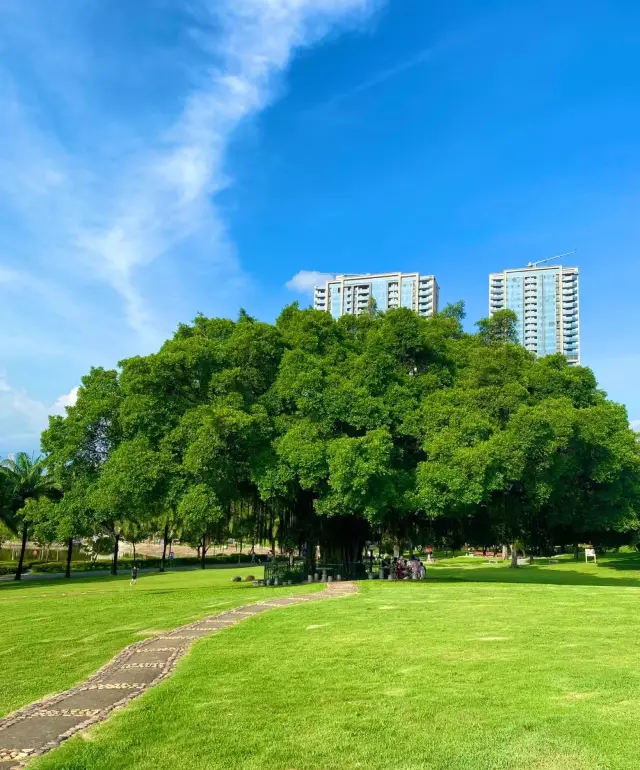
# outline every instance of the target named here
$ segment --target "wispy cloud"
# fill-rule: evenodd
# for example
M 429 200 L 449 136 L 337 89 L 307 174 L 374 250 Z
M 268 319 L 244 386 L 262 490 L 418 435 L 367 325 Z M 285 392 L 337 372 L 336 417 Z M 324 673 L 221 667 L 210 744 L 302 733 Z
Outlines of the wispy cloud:
M 374 89 L 412 70 L 430 63 L 438 61 L 460 47 L 477 32 L 470 29 L 464 32 L 459 31 L 454 35 L 449 36 L 424 48 L 417 53 L 389 67 L 380 70 L 361 82 L 314 105 L 307 111 L 306 115 L 313 115 L 339 106 L 359 95 Z
M 301 270 L 286 283 L 286 287 L 290 290 L 302 294 L 307 294 L 312 293 L 315 286 L 322 285 L 331 279 L 335 278 L 335 274 L 326 273 L 314 271 Z
M 20 337 L 50 329 L 53 316 L 64 325 L 57 341 L 76 335 L 95 359 L 107 339 L 113 362 L 126 353 L 134 338 L 137 352 L 154 349 L 180 318 L 170 309 L 179 306 L 192 314 L 202 307 L 192 297 L 205 295 L 203 273 L 217 276 L 205 285 L 209 304 L 213 295 L 223 315 L 235 304 L 227 288 L 241 281 L 243 274 L 218 196 L 234 183 L 227 159 L 229 146 L 240 125 L 256 116 L 283 93 L 283 77 L 297 50 L 316 44 L 337 27 L 358 25 L 383 0 L 189 0 L 162 0 L 181 25 L 175 43 L 136 35 L 140 47 L 119 48 L 110 24 L 101 29 L 100 14 L 113 20 L 110 0 L 97 0 L 89 6 L 71 3 L 46 5 L 7 0 L 0 2 L 0 26 L 3 32 L 0 83 L 3 116 L 0 126 L 0 290 L 15 301 L 12 308 L 0 307 L 0 324 L 21 318 Z M 50 407 L 30 399 L 21 387 L 12 386 L 3 403 L 6 427 L 8 407 L 26 418 L 9 435 L 32 435 Z M 155 14 L 149 26 L 161 22 Z M 136 334 L 126 334 L 123 323 Z
M 336 23 L 353 23 L 373 9 L 375 0 L 194 0 L 189 4 L 190 62 L 197 61 L 188 75 L 193 88 L 183 98 L 184 107 L 176 117 L 137 140 L 123 141 L 123 149 L 110 148 L 110 163 L 100 151 L 94 156 L 82 155 L 31 120 L 15 83 L 7 97 L 10 117 L 6 146 L 10 148 L 0 161 L 6 193 L 12 190 L 13 204 L 21 207 L 31 226 L 47 224 L 56 244 L 67 249 L 66 260 L 108 284 L 121 298 L 129 326 L 148 341 L 154 336 L 153 319 L 140 288 L 141 270 L 194 236 L 208 244 L 208 257 L 233 272 L 240 268 L 215 196 L 232 183 L 225 165 L 228 145 L 239 125 L 267 107 L 279 92 L 279 80 L 297 50 L 320 41 Z M 10 3 L 12 13 L 7 15 L 7 21 L 17 24 L 20 17 L 16 4 Z M 45 214 L 28 211 L 35 196 L 44 206 Z M 124 126 L 120 132 L 135 134 L 136 128 Z M 44 36 L 40 44 L 56 44 Z
M 426 48 L 415 55 L 391 67 L 381 70 L 369 78 L 351 88 L 332 96 L 328 99 L 314 106 L 312 110 L 320 110 L 348 100 L 353 97 L 370 90 L 406 72 L 433 60 L 442 53 L 444 47 L 436 45 L 432 47 Z

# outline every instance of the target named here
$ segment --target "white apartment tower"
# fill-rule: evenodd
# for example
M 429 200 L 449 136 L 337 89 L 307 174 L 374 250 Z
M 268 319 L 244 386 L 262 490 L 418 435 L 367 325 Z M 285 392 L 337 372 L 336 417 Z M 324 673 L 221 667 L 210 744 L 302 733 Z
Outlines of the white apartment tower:
M 518 318 L 517 330 L 520 343 L 539 357 L 561 352 L 571 364 L 578 365 L 580 360 L 579 307 L 578 267 L 549 266 L 540 267 L 533 265 L 525 268 L 507 270 L 489 275 L 489 315 L 506 308 L 513 310 Z
M 438 312 L 439 288 L 434 276 L 424 276 L 417 273 L 379 273 L 381 274 L 338 275 L 335 279 L 327 281 L 324 286 L 316 286 L 314 292 L 314 309 L 330 312 L 335 319 L 346 314 L 357 316 L 368 310 L 372 298 L 375 302 L 376 309 L 382 311 L 402 307 L 408 308 L 423 316 L 432 316 Z

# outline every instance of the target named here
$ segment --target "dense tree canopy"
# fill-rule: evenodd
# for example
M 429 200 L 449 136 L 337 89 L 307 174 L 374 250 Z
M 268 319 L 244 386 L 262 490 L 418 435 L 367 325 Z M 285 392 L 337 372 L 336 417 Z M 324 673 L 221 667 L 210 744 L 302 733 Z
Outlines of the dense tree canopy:
M 464 307 L 458 303 L 429 320 L 404 309 L 334 320 L 328 313 L 287 306 L 274 325 L 259 322 L 242 311 L 237 321 L 199 317 L 190 325 L 182 325 L 156 354 L 121 361 L 118 371 L 93 370 L 83 379 L 77 402 L 64 417 L 53 417 L 41 440 L 50 475 L 65 495 L 60 503 L 40 506 L 65 538 L 97 531 L 117 539 L 129 528 L 164 533 L 165 540 L 179 533 L 205 551 L 211 541 L 231 534 L 313 554 L 318 544 L 326 560 L 356 560 L 367 542 L 385 537 L 413 543 L 492 545 L 517 541 L 534 550 L 616 534 L 622 539 L 637 529 L 640 500 L 640 452 L 623 407 L 608 401 L 588 368 L 570 367 L 561 355 L 537 360 L 514 342 L 514 317 L 508 310 L 480 323 L 476 335 L 463 332 Z

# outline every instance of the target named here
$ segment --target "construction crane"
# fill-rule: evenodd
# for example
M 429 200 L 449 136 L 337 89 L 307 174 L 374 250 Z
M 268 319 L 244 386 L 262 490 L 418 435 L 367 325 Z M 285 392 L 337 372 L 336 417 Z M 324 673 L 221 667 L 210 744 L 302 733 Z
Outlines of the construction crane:
M 538 266 L 547 262 L 562 258 L 563 257 L 568 256 L 577 252 L 577 249 L 574 250 L 538 261 L 534 262 L 529 262 L 527 265 L 528 268 L 534 268 Z

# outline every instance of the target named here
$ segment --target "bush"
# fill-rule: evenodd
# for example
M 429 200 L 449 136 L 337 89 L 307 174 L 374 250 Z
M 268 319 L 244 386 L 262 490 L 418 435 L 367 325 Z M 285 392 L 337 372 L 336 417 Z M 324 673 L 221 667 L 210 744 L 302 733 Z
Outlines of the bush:
M 57 573 L 66 571 L 66 561 L 51 561 L 49 562 L 36 562 L 32 564 L 30 568 L 32 572 L 39 573 Z M 108 569 L 111 564 L 107 561 L 102 561 L 98 562 L 94 565 L 89 561 L 71 561 L 71 567 L 72 571 L 88 571 L 94 569 Z
M 149 557 L 139 556 L 134 560 L 129 557 L 118 558 L 118 570 L 126 571 L 131 569 L 135 563 L 139 567 L 149 569 L 160 569 L 163 560 L 159 557 Z M 57 573 L 66 571 L 66 560 L 45 562 L 39 561 L 25 561 L 24 568 L 37 573 Z M 87 561 L 71 561 L 71 572 L 83 571 L 109 570 L 111 566 L 111 559 L 102 559 L 95 562 Z M 201 558 L 194 557 L 178 557 L 171 560 L 167 558 L 165 563 L 166 569 L 187 566 L 199 567 L 201 563 Z M 227 564 L 237 565 L 237 554 L 220 554 L 206 558 L 205 562 L 206 566 L 213 566 Z M 0 575 L 15 573 L 17 561 L 10 562 L 0 562 Z M 266 555 L 256 555 L 257 562 L 266 562 Z M 247 559 L 247 555 L 243 554 L 243 559 Z
M 212 560 L 217 563 L 224 564 L 238 564 L 238 553 L 223 553 L 206 558 Z M 265 563 L 267 560 L 267 554 L 255 554 L 255 563 Z M 251 556 L 247 553 L 242 553 L 240 556 L 240 563 L 246 563 L 251 561 Z
M 0 562 L 0 575 L 11 575 L 15 574 L 18 564 L 18 560 L 8 561 Z M 23 566 L 24 571 L 31 569 L 40 562 L 29 560 L 25 560 Z
M 232 582 L 242 582 L 242 578 L 239 576 L 235 576 L 232 578 Z
M 256 580 L 255 576 L 251 575 L 249 575 L 245 577 L 245 581 L 248 582 L 252 582 Z

